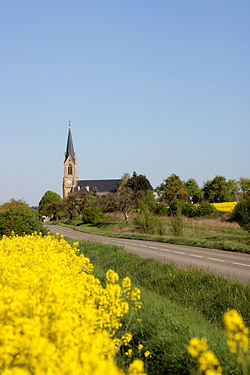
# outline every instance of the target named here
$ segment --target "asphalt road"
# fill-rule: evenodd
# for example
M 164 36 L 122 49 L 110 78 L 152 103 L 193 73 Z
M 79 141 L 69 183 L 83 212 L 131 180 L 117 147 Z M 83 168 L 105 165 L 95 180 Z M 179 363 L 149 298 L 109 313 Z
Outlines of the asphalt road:
M 54 234 L 57 232 L 67 237 L 77 240 L 85 240 L 96 241 L 108 244 L 113 244 L 123 246 L 128 252 L 136 254 L 146 258 L 151 258 L 168 263 L 172 263 L 180 267 L 195 267 L 206 271 L 215 273 L 224 277 L 239 281 L 246 284 L 250 284 L 250 254 L 238 253 L 213 249 L 195 247 L 170 244 L 150 241 L 136 240 L 130 239 L 114 238 L 98 235 L 85 233 L 68 228 L 50 224 L 45 226 Z

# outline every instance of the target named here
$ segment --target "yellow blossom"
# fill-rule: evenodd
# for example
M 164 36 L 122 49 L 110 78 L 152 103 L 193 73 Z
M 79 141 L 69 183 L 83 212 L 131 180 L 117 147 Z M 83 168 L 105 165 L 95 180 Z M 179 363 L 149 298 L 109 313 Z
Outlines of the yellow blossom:
M 110 269 L 107 273 L 107 280 L 106 287 L 102 286 L 100 280 L 93 276 L 93 266 L 88 258 L 81 254 L 77 256 L 78 242 L 71 246 L 60 235 L 42 237 L 41 233 L 20 237 L 14 235 L 10 237 L 3 236 L 0 242 L 0 360 L 1 375 L 27 375 L 31 373 L 41 375 L 45 374 L 62 375 L 101 374 L 120 375 L 125 373 L 115 365 L 114 356 L 121 342 L 115 335 L 121 326 L 121 319 L 130 309 L 131 295 L 128 291 L 127 284 L 121 287 L 118 283 L 119 275 Z M 130 374 L 143 374 L 143 368 L 135 367 L 138 371 Z M 132 335 L 126 334 L 124 341 L 128 342 L 132 340 Z M 134 306 L 138 299 L 138 290 L 132 300 Z

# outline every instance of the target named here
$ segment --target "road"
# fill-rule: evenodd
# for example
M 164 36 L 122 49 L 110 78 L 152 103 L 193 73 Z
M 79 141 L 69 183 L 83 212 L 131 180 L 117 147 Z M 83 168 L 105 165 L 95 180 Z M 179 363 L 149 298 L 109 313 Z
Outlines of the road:
M 128 252 L 136 254 L 145 258 L 151 258 L 168 263 L 172 263 L 180 267 L 192 267 L 202 269 L 206 271 L 215 273 L 221 276 L 235 280 L 246 284 L 250 284 L 250 254 L 238 253 L 220 250 L 170 244 L 166 243 L 149 241 L 137 240 L 130 239 L 114 238 L 98 235 L 85 233 L 68 228 L 50 224 L 45 226 L 54 234 L 57 232 L 67 237 L 77 240 L 85 240 L 96 241 L 108 244 L 113 244 L 123 246 Z

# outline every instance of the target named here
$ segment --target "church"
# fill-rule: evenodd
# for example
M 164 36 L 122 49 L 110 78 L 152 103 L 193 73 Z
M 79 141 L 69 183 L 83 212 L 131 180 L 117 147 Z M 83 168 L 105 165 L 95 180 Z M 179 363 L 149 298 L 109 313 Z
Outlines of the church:
M 77 164 L 76 155 L 74 151 L 71 129 L 71 125 L 69 121 L 69 127 L 67 143 L 64 162 L 63 192 L 63 198 L 67 198 L 70 193 L 76 193 L 80 195 L 83 191 L 92 194 L 97 194 L 102 195 L 111 193 L 116 192 L 121 182 L 121 179 L 116 179 L 94 180 L 78 180 L 77 173 Z

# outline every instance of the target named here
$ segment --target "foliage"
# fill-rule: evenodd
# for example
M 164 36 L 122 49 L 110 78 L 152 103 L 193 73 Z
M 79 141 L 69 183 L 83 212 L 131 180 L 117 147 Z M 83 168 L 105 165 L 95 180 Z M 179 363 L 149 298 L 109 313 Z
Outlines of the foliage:
M 194 216 L 199 216 L 199 217 L 203 216 L 207 216 L 216 214 L 216 208 L 209 202 L 204 200 L 197 206 L 196 211 L 196 215 Z
M 39 203 L 39 212 L 41 213 L 44 207 L 49 204 L 52 203 L 57 203 L 62 201 L 62 199 L 59 194 L 56 193 L 52 191 L 47 191 L 43 196 L 41 199 Z
M 119 285 L 119 277 L 117 273 L 109 269 L 106 273 L 106 284 L 104 288 L 98 279 L 92 275 L 93 267 L 88 258 L 79 254 L 78 243 L 74 243 L 73 248 L 62 238 L 56 238 L 51 236 L 43 237 L 36 235 L 31 236 L 3 238 L 0 242 L 0 271 L 1 275 L 0 288 L 0 326 L 1 348 L 0 365 L 2 374 L 64 374 L 70 375 L 81 374 L 101 374 L 120 375 L 125 374 L 115 364 L 114 357 L 119 348 L 132 339 L 132 335 L 123 331 L 121 320 L 127 313 L 137 310 L 141 307 L 139 288 L 131 288 L 131 280 L 126 276 Z M 128 374 L 143 374 L 143 362 L 138 360 L 133 362 L 128 370 Z
M 195 179 L 190 178 L 190 179 L 185 182 L 185 187 L 189 197 L 190 202 L 195 204 L 196 203 L 200 203 L 203 197 L 203 195 L 202 191 L 199 187 Z
M 165 227 L 161 220 L 155 217 L 155 216 L 152 211 L 150 211 L 148 207 L 143 208 L 145 209 L 139 210 L 139 211 L 135 219 L 134 220 L 135 227 L 139 232 L 144 233 L 160 234 L 161 235 L 165 234 Z
M 250 192 L 250 179 L 248 178 L 241 177 L 239 180 L 239 185 L 241 190 L 244 195 L 249 194 Z
M 115 209 L 123 213 L 125 220 L 127 224 L 128 222 L 129 213 L 133 210 L 135 203 L 135 197 L 134 193 L 132 189 L 128 187 L 121 187 L 117 192 L 111 195 L 110 193 L 110 197 L 114 202 Z
M 48 204 L 42 209 L 41 214 L 46 216 L 50 216 L 52 219 L 53 220 L 58 220 L 65 216 L 65 202 L 61 201 L 62 202 L 53 202 Z
M 155 209 L 157 205 L 153 191 L 149 190 L 145 191 L 138 191 L 135 197 L 136 201 L 136 207 L 141 210 L 148 208 L 152 213 L 155 212 Z
M 240 201 L 239 201 L 235 207 L 232 215 L 232 219 L 238 222 L 239 225 L 243 228 L 250 232 L 250 195 L 247 195 L 247 196 Z
M 84 223 L 89 223 L 94 224 L 98 222 L 99 220 L 103 218 L 103 213 L 101 209 L 97 207 L 91 206 L 85 208 L 82 213 L 82 219 Z
M 121 183 L 120 183 L 119 187 L 124 187 L 126 186 L 128 181 L 131 177 L 129 173 L 128 172 L 124 172 L 121 179 Z
M 141 191 L 153 190 L 152 186 L 149 181 L 146 177 L 145 175 L 137 175 L 136 172 L 133 172 L 133 176 L 132 177 L 128 179 L 126 186 L 131 189 L 135 192 Z
M 155 189 L 158 195 L 161 202 L 166 202 L 167 204 L 171 204 L 174 200 L 178 199 L 179 200 L 184 200 L 184 201 L 188 199 L 188 194 L 186 190 L 185 183 L 181 180 L 179 176 L 173 174 L 166 179 L 165 179 L 163 183 Z
M 177 213 L 173 215 L 171 215 L 170 220 L 170 228 L 172 232 L 175 236 L 181 236 L 184 230 L 184 219 L 183 215 L 179 212 L 177 210 Z
M 187 202 L 178 200 L 174 200 L 170 205 L 169 207 L 169 211 L 171 215 L 176 215 L 177 213 L 178 212 L 185 216 L 190 217 L 200 217 L 205 216 L 214 215 L 217 211 L 213 204 L 207 201 L 203 201 L 199 204 L 194 204 Z
M 45 235 L 46 231 L 42 224 L 39 220 L 36 212 L 25 203 L 21 201 L 10 200 L 12 201 L 6 203 L 0 207 L 0 236 L 5 235 L 9 236 L 13 230 L 17 235 L 23 235 L 24 233 L 29 234 L 33 233 L 35 230 L 38 234 L 40 232 Z
M 203 189 L 204 195 L 204 199 L 210 201 L 208 202 L 215 203 L 226 202 L 231 201 L 230 184 L 227 182 L 225 177 L 221 176 L 215 176 L 213 180 L 208 180 L 204 185 Z
M 240 191 L 239 186 L 239 182 L 237 182 L 237 181 L 233 179 L 229 179 L 227 183 L 228 185 L 229 190 L 231 197 L 231 199 L 229 200 L 236 201 L 234 200 L 238 201 L 239 199 L 239 195 L 240 197 L 239 193 Z
M 79 203 L 75 194 L 69 194 L 64 202 L 65 202 L 65 210 L 69 218 L 69 220 L 71 220 L 79 215 L 79 211 L 77 211 L 78 206 L 79 207 L 78 203 Z
M 155 205 L 155 209 L 154 211 L 156 215 L 163 216 L 167 216 L 168 214 L 168 206 L 166 204 L 162 203 L 158 203 Z

